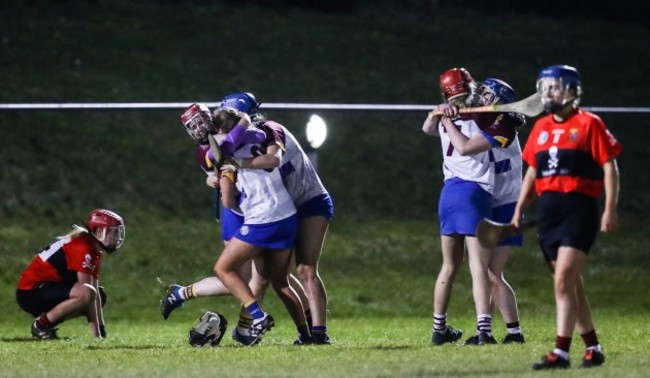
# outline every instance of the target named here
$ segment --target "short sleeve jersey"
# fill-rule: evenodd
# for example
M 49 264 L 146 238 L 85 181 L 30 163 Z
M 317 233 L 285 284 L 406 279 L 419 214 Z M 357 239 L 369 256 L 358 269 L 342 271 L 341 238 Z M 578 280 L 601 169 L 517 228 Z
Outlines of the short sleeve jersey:
M 77 282 L 77 272 L 86 273 L 98 279 L 99 271 L 103 251 L 95 251 L 96 242 L 90 234 L 84 233 L 74 238 L 67 237 L 56 241 L 46 247 L 35 257 L 27 268 L 22 274 L 18 283 L 17 288 L 23 290 L 31 290 L 35 288 L 40 284 L 44 282 Z
M 535 190 L 539 195 L 547 191 L 552 191 L 564 193 L 577 192 L 597 198 L 602 194 L 604 174 L 602 167 L 606 162 L 618 156 L 622 150 L 622 146 L 606 128 L 603 122 L 597 115 L 579 109 L 563 122 L 556 122 L 550 114 L 538 120 L 530 134 L 522 155 L 527 164 L 536 169 Z
M 292 133 L 280 124 L 273 121 L 266 121 L 263 126 L 268 135 L 266 143 L 270 144 L 276 142 L 284 146 L 286 152 L 282 159 L 280 171 L 284 183 L 295 205 L 298 207 L 315 197 L 328 193 L 321 181 L 313 165 L 304 151 Z
M 454 148 L 443 124 L 441 121 L 438 125 L 443 155 L 443 169 L 445 181 L 453 178 L 457 178 L 478 183 L 482 188 L 492 194 L 494 192 L 495 170 L 493 166 L 494 157 L 490 150 L 469 156 L 461 156 Z M 477 133 L 481 133 L 494 143 L 501 147 L 508 147 L 516 137 L 516 131 L 514 125 L 506 122 L 495 122 L 495 117 L 486 116 L 481 114 L 466 114 L 453 122 L 462 134 L 470 138 Z

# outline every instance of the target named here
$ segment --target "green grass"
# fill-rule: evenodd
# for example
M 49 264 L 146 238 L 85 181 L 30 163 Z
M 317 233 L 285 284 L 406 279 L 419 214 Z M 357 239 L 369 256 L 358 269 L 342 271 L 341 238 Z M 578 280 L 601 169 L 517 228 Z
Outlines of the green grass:
M 524 347 L 494 346 L 479 349 L 429 346 L 432 286 L 441 260 L 435 217 L 436 203 L 442 180 L 439 142 L 419 131 L 426 112 L 320 112 L 329 125 L 329 138 L 320 150 L 320 175 L 334 198 L 336 212 L 321 263 L 321 274 L 328 288 L 330 328 L 335 344 L 328 348 L 293 348 L 295 331 L 278 300 L 270 293 L 263 306 L 277 317 L 278 325 L 259 348 L 240 348 L 227 339 L 217 349 L 195 350 L 186 343 L 187 330 L 206 309 L 221 311 L 234 323 L 239 305 L 230 297 L 193 301 L 166 322 L 160 319 L 157 306 L 162 290 L 156 279 L 187 284 L 210 274 L 221 246 L 212 215 L 212 194 L 203 183 L 203 174 L 193 162 L 192 143 L 179 125 L 180 109 L 117 111 L 0 111 L 0 350 L 1 376 L 397 376 L 530 376 L 530 364 L 552 346 L 555 314 L 551 279 L 530 233 L 527 246 L 512 255 L 507 275 L 518 294 L 522 324 L 529 342 Z M 537 71 L 548 64 L 575 64 L 583 74 L 586 106 L 647 106 L 650 101 L 644 63 L 650 60 L 649 44 L 640 42 L 647 31 L 641 24 L 573 17 L 541 17 L 513 12 L 448 14 L 401 12 L 398 6 L 338 13 L 260 7 L 233 2 L 107 1 L 88 2 L 13 1 L 0 3 L 0 102 L 47 102 L 216 101 L 229 91 L 252 90 L 262 102 L 432 104 L 439 101 L 436 77 L 448 67 L 465 66 L 478 78 L 493 76 L 509 81 L 522 97 L 532 92 Z M 625 148 L 619 160 L 621 172 L 621 233 L 599 237 L 584 275 L 595 318 L 608 357 L 607 366 L 592 373 L 597 376 L 647 376 L 647 315 L 650 310 L 647 218 L 650 201 L 648 194 L 646 114 L 602 114 L 603 119 Z M 106 310 L 109 340 L 93 342 L 80 319 L 62 324 L 60 333 L 74 340 L 49 343 L 28 342 L 30 317 L 18 309 L 13 296 L 18 275 L 42 246 L 80 220 L 95 206 L 117 210 L 127 221 L 127 241 L 119 253 L 104 260 L 101 279 L 110 294 Z M 469 273 L 462 269 L 449 311 L 451 323 L 468 332 L 475 327 Z M 301 137 L 310 112 L 274 110 L 267 113 Z M 582 342 L 574 341 L 573 360 L 578 361 Z M 502 339 L 504 326 L 496 319 L 494 332 Z M 574 368 L 565 376 L 585 375 Z M 522 129 L 522 142 L 530 129 Z
M 207 217 L 203 221 L 183 222 L 140 221 L 128 228 L 126 243 L 117 253 L 105 258 L 101 280 L 109 294 L 106 312 L 108 340 L 92 341 L 84 321 L 77 319 L 61 324 L 59 334 L 72 339 L 67 341 L 37 342 L 29 340 L 30 316 L 17 308 L 13 295 L 17 274 L 31 259 L 34 251 L 52 235 L 63 231 L 59 227 L 24 225 L 0 228 L 0 236 L 4 268 L 0 275 L 0 313 L 0 358 L 3 362 L 3 376 L 93 376 L 102 377 L 171 376 L 196 377 L 208 375 L 273 377 L 280 376 L 348 377 L 437 376 L 488 376 L 507 377 L 532 376 L 530 365 L 554 345 L 555 313 L 551 278 L 534 243 L 534 234 L 527 235 L 528 247 L 516 251 L 509 262 L 508 276 L 518 295 L 521 322 L 528 342 L 522 346 L 490 346 L 483 348 L 467 348 L 455 345 L 436 347 L 430 345 L 432 285 L 440 262 L 438 241 L 433 222 L 381 220 L 363 223 L 352 220 L 335 222 L 330 231 L 321 265 L 321 272 L 329 293 L 329 329 L 334 342 L 330 347 L 294 347 L 295 328 L 276 296 L 269 292 L 263 307 L 275 316 L 278 324 L 265 338 L 263 344 L 254 348 L 239 347 L 227 335 L 217 349 L 192 349 L 187 342 L 187 333 L 193 322 L 207 309 L 224 313 L 232 326 L 237 320 L 238 304 L 232 297 L 205 298 L 192 301 L 164 322 L 158 313 L 158 301 L 165 289 L 155 280 L 158 276 L 168 282 L 190 283 L 209 274 L 220 249 L 214 222 Z M 648 346 L 646 324 L 650 301 L 645 292 L 650 280 L 648 260 L 644 253 L 647 238 L 640 225 L 626 224 L 625 231 L 616 236 L 599 238 L 584 276 L 598 332 L 607 355 L 607 365 L 592 372 L 593 376 L 645 376 L 650 364 L 646 358 Z M 464 267 L 456 284 L 449 312 L 450 323 L 470 334 L 476 325 L 468 270 Z M 583 345 L 576 334 L 572 350 L 573 365 L 579 364 Z M 506 332 L 500 316 L 496 314 L 494 322 L 495 336 L 501 340 Z M 577 376 L 585 374 L 576 368 L 562 374 Z
M 158 319 L 146 322 L 117 321 L 111 325 L 110 338 L 103 341 L 90 340 L 81 321 L 65 326 L 65 333 L 72 340 L 39 342 L 24 339 L 24 329 L 4 333 L 0 343 L 0 356 L 3 362 L 3 376 L 130 377 L 150 376 L 181 377 L 200 377 L 208 375 L 231 377 L 330 377 L 334 376 L 357 377 L 493 376 L 500 377 L 545 376 L 550 374 L 532 372 L 530 365 L 549 350 L 553 339 L 551 318 L 524 313 L 528 342 L 523 345 L 500 345 L 481 347 L 465 347 L 461 344 L 436 347 L 429 345 L 430 320 L 425 317 L 362 318 L 333 320 L 331 324 L 335 340 L 331 347 L 298 347 L 291 345 L 295 334 L 284 319 L 266 336 L 262 345 L 251 348 L 241 347 L 226 337 L 217 348 L 192 348 L 185 342 L 189 325 L 170 318 L 167 322 Z M 588 372 L 592 377 L 646 377 L 650 363 L 647 359 L 647 338 L 643 330 L 646 320 L 642 315 L 620 317 L 608 316 L 597 310 L 600 334 L 607 353 L 606 365 Z M 578 369 L 582 351 L 581 342 L 576 340 L 572 356 L 573 368 L 562 375 L 569 377 L 583 377 L 585 372 Z M 468 331 L 471 327 L 470 322 L 459 322 Z M 503 332 L 500 326 L 496 336 L 501 337 Z

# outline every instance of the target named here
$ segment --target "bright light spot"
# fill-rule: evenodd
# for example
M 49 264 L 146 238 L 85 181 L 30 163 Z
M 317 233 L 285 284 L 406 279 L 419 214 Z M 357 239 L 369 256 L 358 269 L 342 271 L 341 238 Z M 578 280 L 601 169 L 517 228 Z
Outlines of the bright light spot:
M 307 124 L 306 129 L 306 136 L 309 143 L 312 148 L 316 149 L 320 147 L 324 142 L 327 136 L 327 127 L 325 122 L 319 115 L 313 114 Z

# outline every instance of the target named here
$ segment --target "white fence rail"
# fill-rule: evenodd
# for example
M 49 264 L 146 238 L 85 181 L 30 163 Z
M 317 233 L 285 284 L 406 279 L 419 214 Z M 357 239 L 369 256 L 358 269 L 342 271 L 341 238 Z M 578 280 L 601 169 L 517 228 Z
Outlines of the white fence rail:
M 134 102 L 132 103 L 0 103 L 0 110 L 58 110 L 62 109 L 73 110 L 81 110 L 85 109 L 98 110 L 129 109 L 184 109 L 193 102 L 186 102 L 144 103 Z M 338 104 L 316 103 L 263 103 L 261 107 L 265 109 L 304 110 L 353 110 L 376 111 L 429 111 L 434 105 L 402 104 Z M 588 106 L 583 108 L 593 112 L 606 113 L 650 113 L 650 107 L 590 107 Z M 206 106 L 213 107 L 218 106 L 220 102 L 205 102 Z

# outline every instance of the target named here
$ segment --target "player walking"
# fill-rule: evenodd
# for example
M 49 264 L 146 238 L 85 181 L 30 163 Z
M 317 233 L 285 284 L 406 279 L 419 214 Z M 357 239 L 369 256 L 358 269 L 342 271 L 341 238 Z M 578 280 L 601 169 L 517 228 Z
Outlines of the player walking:
M 598 200 L 604 188 L 605 194 L 605 208 L 600 221 L 600 231 L 607 233 L 615 231 L 618 227 L 617 209 L 619 186 L 619 177 L 616 159 L 622 148 L 598 116 L 580 109 L 579 104 L 582 88 L 579 72 L 573 67 L 564 65 L 549 66 L 540 71 L 537 82 L 537 89 L 548 115 L 538 120 L 532 130 L 523 151 L 523 158 L 529 166 L 524 178 L 521 192 L 512 220 L 513 225 L 519 226 L 522 214 L 537 192 L 539 199 L 537 219 L 539 243 L 545 258 L 551 267 L 553 274 L 557 312 L 557 328 L 555 348 L 539 362 L 532 365 L 535 370 L 570 367 L 569 352 L 574 328 L 579 332 L 586 346 L 582 367 L 590 367 L 603 365 L 605 358 L 598 340 L 582 281 L 582 272 L 587 263 L 589 253 L 598 232 Z

